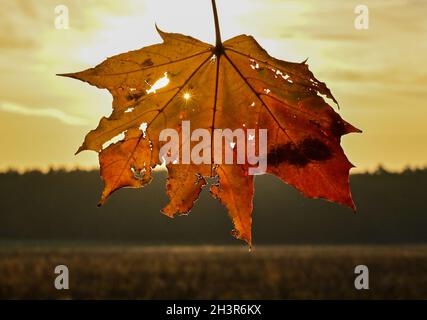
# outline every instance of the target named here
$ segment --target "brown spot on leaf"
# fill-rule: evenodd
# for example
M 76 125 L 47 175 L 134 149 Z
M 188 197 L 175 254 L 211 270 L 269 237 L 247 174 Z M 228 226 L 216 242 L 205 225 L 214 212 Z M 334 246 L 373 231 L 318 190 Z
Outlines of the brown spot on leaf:
M 323 161 L 327 160 L 331 158 L 331 152 L 328 146 L 320 140 L 319 139 L 307 138 L 309 139 L 305 139 L 301 145 L 303 152 L 306 156 L 308 158 L 311 160 L 318 161 Z
M 283 162 L 289 163 L 289 164 L 302 167 L 313 161 L 325 161 L 331 158 L 332 154 L 328 146 L 320 140 L 311 138 L 307 138 L 297 145 L 291 142 L 281 145 L 280 145 L 268 153 L 267 160 L 273 165 L 277 165 Z
M 142 62 L 141 66 L 144 67 L 148 67 L 154 65 L 153 60 L 152 62 L 151 58 L 149 58 Z
M 127 100 L 131 101 L 132 100 L 138 100 L 143 97 L 146 93 L 143 91 L 135 91 L 131 92 L 126 96 Z

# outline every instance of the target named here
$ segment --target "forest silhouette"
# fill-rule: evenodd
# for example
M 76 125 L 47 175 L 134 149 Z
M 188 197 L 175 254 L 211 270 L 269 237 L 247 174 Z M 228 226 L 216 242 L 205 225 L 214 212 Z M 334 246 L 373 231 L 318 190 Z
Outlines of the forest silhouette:
M 154 182 L 142 189 L 117 191 L 103 207 L 96 207 L 103 186 L 98 171 L 64 170 L 51 170 L 46 173 L 31 171 L 21 173 L 10 171 L 0 174 L 1 197 L 0 202 L 0 241 L 19 241 L 56 243 L 63 242 L 83 243 L 90 242 L 111 243 L 166 244 L 241 244 L 231 237 L 232 224 L 225 210 L 219 202 L 213 199 L 205 187 L 191 214 L 170 219 L 159 212 L 168 202 L 165 192 L 166 172 L 156 172 Z M 427 242 L 427 218 L 424 201 L 427 188 L 427 169 L 406 170 L 401 173 L 390 173 L 380 167 L 375 173 L 351 174 L 351 185 L 357 209 L 356 215 L 351 210 L 323 200 L 306 199 L 293 188 L 283 184 L 277 178 L 268 175 L 256 177 L 256 191 L 253 218 L 253 230 L 254 244 L 408 244 Z

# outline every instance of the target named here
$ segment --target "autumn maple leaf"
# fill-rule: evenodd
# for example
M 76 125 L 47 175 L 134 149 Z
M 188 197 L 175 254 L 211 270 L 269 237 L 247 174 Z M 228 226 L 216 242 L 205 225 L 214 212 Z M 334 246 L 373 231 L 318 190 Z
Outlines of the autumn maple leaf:
M 340 137 L 348 133 L 360 131 L 342 119 L 325 101 L 323 96 L 337 102 L 325 84 L 317 80 L 309 70 L 306 62 L 298 63 L 287 62 L 273 58 L 251 36 L 240 35 L 222 43 L 219 28 L 218 17 L 214 0 L 212 0 L 214 12 L 217 39 L 215 47 L 185 35 L 164 32 L 157 29 L 164 42 L 109 58 L 98 66 L 81 72 L 61 75 L 85 81 L 99 88 L 108 89 L 113 97 L 113 113 L 107 118 L 102 118 L 97 128 L 89 133 L 78 151 L 91 150 L 98 152 L 102 179 L 105 184 L 100 203 L 103 204 L 111 193 L 123 187 L 143 187 L 151 181 L 153 168 L 162 163 L 159 156 L 160 148 L 165 143 L 158 138 L 164 128 L 171 128 L 181 132 L 183 120 L 191 121 L 191 127 L 208 129 L 212 134 L 215 128 L 244 129 L 264 129 L 268 130 L 267 151 L 267 173 L 273 174 L 311 198 L 322 198 L 354 208 L 349 187 L 349 171 L 352 167 L 340 145 Z M 168 172 L 167 191 L 170 201 L 162 212 L 171 217 L 189 212 L 206 182 L 206 177 L 215 177 L 219 182 L 210 188 L 211 193 L 225 205 L 233 221 L 235 236 L 251 244 L 251 230 L 254 189 L 254 177 L 248 173 L 250 163 L 230 164 L 183 164 L 178 161 L 167 165 Z M 125 138 L 104 148 L 106 142 L 123 133 Z

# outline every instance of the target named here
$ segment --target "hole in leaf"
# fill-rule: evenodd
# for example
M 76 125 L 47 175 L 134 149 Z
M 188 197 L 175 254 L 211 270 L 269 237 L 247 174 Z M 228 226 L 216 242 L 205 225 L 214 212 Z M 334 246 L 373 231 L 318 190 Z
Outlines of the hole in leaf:
M 258 63 L 253 59 L 250 59 L 250 67 L 254 70 L 258 70 L 260 67 Z
M 125 132 L 127 131 L 123 131 L 123 132 L 115 136 L 108 141 L 103 144 L 102 147 L 102 151 L 111 145 L 116 143 L 125 139 Z
M 165 87 L 170 83 L 170 79 L 168 78 L 168 74 L 169 73 L 165 72 L 163 77 L 159 79 L 153 84 L 149 90 L 146 90 L 147 94 L 154 93 L 158 90 Z
M 146 169 L 144 168 L 140 170 L 138 170 L 134 167 L 132 165 L 131 170 L 133 174 L 135 179 L 138 180 L 143 180 L 144 177 L 146 173 Z
M 140 125 L 139 129 L 143 132 L 143 138 L 147 137 L 146 136 L 146 131 L 148 127 L 148 124 L 145 122 L 144 122 Z

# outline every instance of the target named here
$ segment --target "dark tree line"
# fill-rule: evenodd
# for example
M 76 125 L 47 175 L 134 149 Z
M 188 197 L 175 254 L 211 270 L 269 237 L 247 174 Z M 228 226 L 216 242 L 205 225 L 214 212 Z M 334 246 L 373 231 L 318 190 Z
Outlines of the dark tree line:
M 102 186 L 98 171 L 78 171 L 52 170 L 44 174 L 38 171 L 31 171 L 23 174 L 13 171 L 0 174 L 0 240 L 13 241 L 47 241 L 53 244 L 63 241 L 81 242 L 94 241 L 117 244 L 125 242 L 152 244 L 240 244 L 229 235 L 232 226 L 224 208 L 210 196 L 206 187 L 190 215 L 169 220 L 159 212 L 166 204 L 165 185 L 166 173 L 157 173 L 153 183 L 141 190 L 120 190 L 101 208 L 96 207 Z M 333 243 L 343 244 L 380 243 L 427 243 L 427 212 L 425 202 L 427 186 L 427 170 L 414 170 L 408 169 L 401 173 L 390 173 L 380 167 L 376 172 L 369 174 L 357 174 L 350 176 L 354 198 L 359 210 L 356 215 L 350 210 L 322 200 L 305 199 L 296 191 L 272 176 L 256 177 L 256 191 L 253 220 L 253 236 L 255 244 L 310 243 L 318 244 Z

